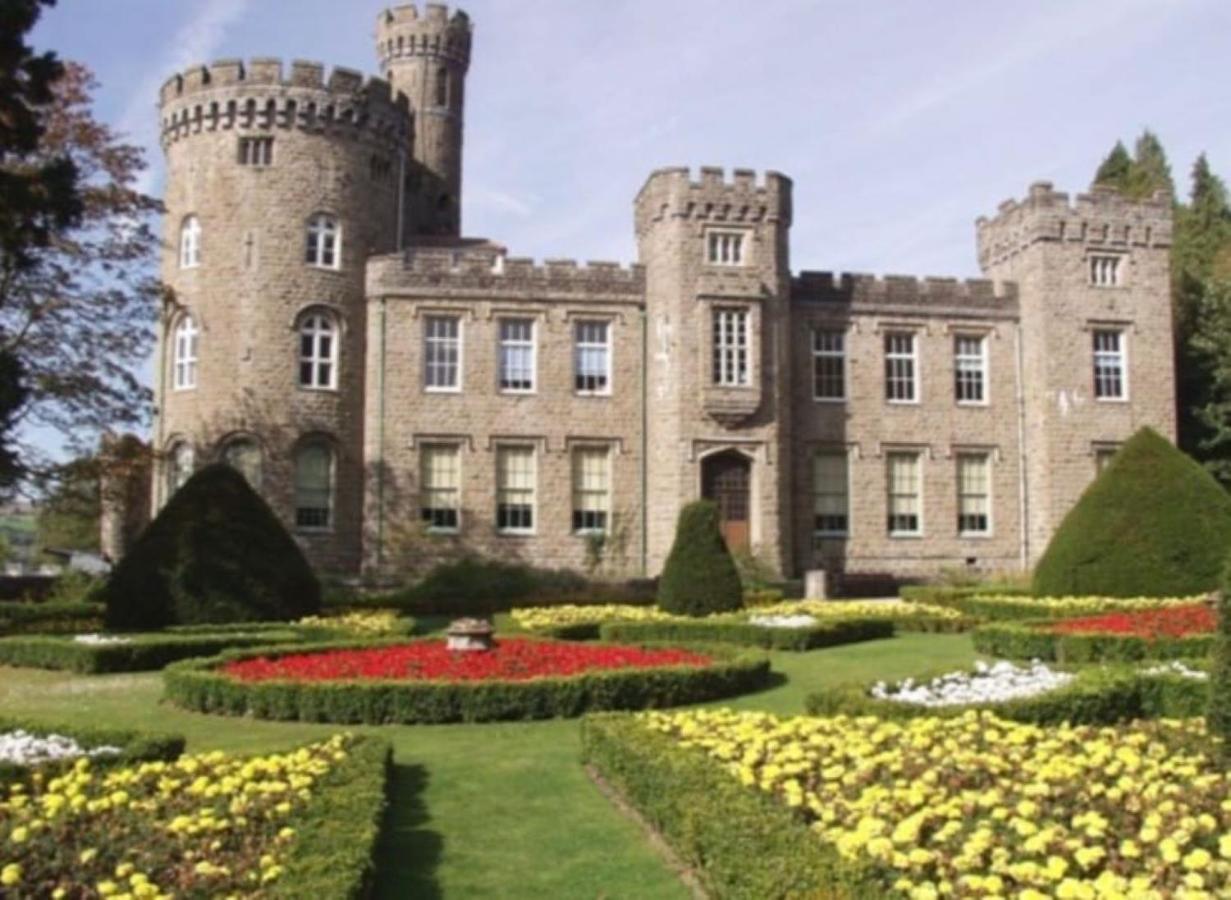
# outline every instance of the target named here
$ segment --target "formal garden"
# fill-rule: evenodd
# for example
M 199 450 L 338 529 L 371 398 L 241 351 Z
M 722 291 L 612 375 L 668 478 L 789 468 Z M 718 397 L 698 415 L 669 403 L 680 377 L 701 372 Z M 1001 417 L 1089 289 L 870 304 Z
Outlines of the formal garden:
M 1218 605 L 1231 538 L 1231 501 L 1212 478 L 1150 433 L 1129 442 L 1062 525 L 1030 582 L 950 580 L 904 588 L 896 599 L 807 601 L 743 581 L 706 502 L 685 508 L 663 577 L 654 585 L 589 584 L 577 576 L 476 559 L 443 566 L 407 589 L 380 593 L 320 584 L 296 546 L 240 475 L 223 465 L 203 468 L 177 493 L 105 582 L 65 581 L 50 599 L 0 604 L 0 895 L 23 898 L 537 896 L 570 897 L 1216 897 L 1231 894 L 1231 785 L 1225 739 L 1231 727 L 1231 620 Z

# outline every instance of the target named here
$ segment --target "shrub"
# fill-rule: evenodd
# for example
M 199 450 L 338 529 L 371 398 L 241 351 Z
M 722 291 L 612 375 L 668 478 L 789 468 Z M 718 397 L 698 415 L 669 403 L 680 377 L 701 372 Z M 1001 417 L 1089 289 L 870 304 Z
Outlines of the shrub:
M 107 608 L 107 626 L 119 630 L 151 630 L 173 624 L 218 623 L 269 620 L 290 621 L 320 612 L 320 585 L 298 546 L 265 502 L 254 492 L 240 473 L 222 463 L 201 468 L 178 490 L 113 571 L 102 592 Z
M 973 586 L 927 585 L 908 585 L 900 588 L 899 595 L 905 601 L 960 608 L 963 600 L 982 595 L 1011 596 L 1029 597 L 1031 593 L 1029 588 L 999 583 L 985 583 Z
M 605 623 L 598 628 L 601 640 L 620 643 L 662 642 L 677 643 L 720 642 L 778 650 L 801 651 L 890 637 L 894 635 L 894 623 L 888 620 L 862 619 L 844 619 L 820 622 L 812 626 L 793 628 L 760 626 L 737 621 L 691 620 L 638 622 L 620 621 Z
M 955 607 L 971 617 L 992 621 L 1042 619 L 1064 619 L 1118 612 L 1133 612 L 1192 604 L 1202 601 L 1202 596 L 1184 597 L 1116 597 L 1094 596 L 1059 597 L 1037 597 L 1010 595 L 977 595 L 957 600 Z
M 21 730 L 37 735 L 54 734 L 70 738 L 86 749 L 102 746 L 116 747 L 121 751 L 118 755 L 94 758 L 90 764 L 95 768 L 156 760 L 173 760 L 181 755 L 185 746 L 185 737 L 174 734 L 87 727 L 65 724 L 55 724 L 0 716 L 0 734 Z M 0 761 L 0 782 L 24 780 L 39 772 L 45 776 L 71 767 L 76 760 L 61 760 L 32 766 Z
M 738 610 L 742 602 L 742 588 L 738 572 L 719 529 L 718 507 L 710 501 L 697 501 L 684 507 L 679 516 L 674 542 L 664 567 L 659 588 L 659 605 L 663 610 L 680 615 L 699 616 Z
M 1223 737 L 1223 754 L 1231 759 L 1231 566 L 1224 577 L 1224 584 L 1219 598 L 1218 617 L 1218 628 L 1213 647 L 1207 714 L 1211 733 Z
M 80 602 L 70 603 L 37 602 L 33 603 L 0 603 L 0 635 L 29 634 L 71 634 L 98 630 L 103 624 L 105 609 L 101 604 Z
M 215 655 L 225 649 L 297 642 L 304 640 L 304 633 L 294 629 L 261 629 L 246 633 L 234 631 L 228 633 L 206 632 L 135 634 L 125 635 L 127 643 L 95 644 L 78 642 L 70 638 L 36 635 L 0 639 L 0 665 L 70 671 L 84 674 L 98 674 L 158 670 L 172 662 L 189 658 Z
M 1065 634 L 1047 630 L 1054 622 L 1041 622 L 999 623 L 978 627 L 973 633 L 973 641 L 976 651 L 985 655 L 1010 659 L 1036 659 L 1066 663 L 1082 663 L 1102 661 L 1130 661 L 1156 659 L 1200 658 L 1209 654 L 1214 638 L 1209 635 L 1148 639 L 1137 636 L 1106 633 Z
M 1127 441 L 1098 479 L 1088 488 L 1058 528 L 1034 573 L 1033 588 L 1036 595 L 1102 594 L 1112 596 L 1170 596 L 1198 594 L 1216 588 L 1231 541 L 1231 497 L 1208 472 L 1152 430 L 1144 428 Z

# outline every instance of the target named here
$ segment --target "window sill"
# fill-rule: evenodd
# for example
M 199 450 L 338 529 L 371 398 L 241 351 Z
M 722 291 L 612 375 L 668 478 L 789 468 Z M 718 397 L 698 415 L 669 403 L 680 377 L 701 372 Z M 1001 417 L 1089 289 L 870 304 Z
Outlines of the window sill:
M 328 386 L 328 387 L 299 384 L 298 389 L 302 391 L 316 393 L 330 393 L 337 394 L 340 390 L 335 386 Z
M 608 391 L 574 391 L 574 396 L 581 398 L 598 399 L 604 399 L 612 397 L 612 393 L 609 389 Z
M 497 393 L 502 396 L 509 396 L 513 397 L 524 396 L 533 396 L 537 395 L 537 390 L 534 389 L 524 390 L 500 388 Z
M 293 529 L 295 534 L 307 537 L 314 537 L 331 536 L 335 533 L 333 527 L 313 527 L 297 526 Z
M 907 533 L 903 532 L 895 533 L 891 532 L 887 535 L 890 539 L 899 540 L 918 540 L 924 538 L 925 536 L 923 532 L 911 532 Z
M 496 533 L 498 537 L 521 538 L 525 538 L 538 536 L 536 530 L 521 530 L 497 529 Z
M 453 528 L 435 527 L 429 527 L 425 528 L 425 533 L 430 536 L 457 536 L 461 534 L 461 526 Z
M 1094 397 L 1096 403 L 1111 404 L 1128 404 L 1130 401 L 1128 397 Z
M 895 406 L 916 407 L 921 405 L 921 399 L 907 400 L 896 400 L 887 398 L 885 402 L 889 406 Z
M 604 529 L 582 529 L 571 532 L 573 536 L 582 538 L 603 537 L 608 537 L 608 532 Z
M 196 384 L 191 386 L 177 386 L 172 388 L 172 393 L 185 393 L 197 390 Z
M 979 401 L 961 400 L 956 400 L 955 405 L 959 408 L 971 408 L 976 409 L 989 407 L 990 403 L 986 400 Z
M 437 394 L 460 394 L 463 392 L 461 387 L 446 387 L 426 386 L 422 389 L 424 393 Z
M 963 540 L 988 540 L 994 537 L 994 533 L 990 532 L 959 532 L 958 537 Z
M 843 397 L 839 398 L 821 397 L 813 396 L 813 403 L 832 405 L 840 405 L 848 403 L 848 397 Z
M 315 271 L 337 273 L 341 273 L 345 270 L 340 266 L 332 266 L 319 264 L 315 263 L 305 262 L 306 267 Z

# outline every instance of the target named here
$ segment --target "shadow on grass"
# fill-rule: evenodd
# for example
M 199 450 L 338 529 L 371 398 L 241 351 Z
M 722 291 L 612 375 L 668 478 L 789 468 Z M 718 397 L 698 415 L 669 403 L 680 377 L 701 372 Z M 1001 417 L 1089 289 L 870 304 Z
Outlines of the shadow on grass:
M 739 694 L 738 697 L 750 697 L 780 688 L 788 683 L 789 679 L 784 673 L 775 670 L 771 670 L 765 679 L 756 688 Z
M 443 896 L 435 877 L 443 846 L 443 839 L 438 833 L 424 828 L 428 818 L 423 796 L 428 780 L 427 771 L 420 765 L 394 765 L 392 774 L 388 809 L 386 813 L 385 825 L 377 856 L 377 875 L 374 896 L 378 898 L 415 898 L 419 900 L 436 900 Z

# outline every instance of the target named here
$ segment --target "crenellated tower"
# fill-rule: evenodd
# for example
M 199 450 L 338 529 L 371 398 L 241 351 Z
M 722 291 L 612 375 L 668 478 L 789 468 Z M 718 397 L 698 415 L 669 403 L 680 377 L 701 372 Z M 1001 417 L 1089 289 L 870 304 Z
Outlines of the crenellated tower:
M 470 64 L 472 25 L 465 11 L 450 12 L 445 5 L 427 3 L 422 12 L 414 5 L 397 6 L 380 13 L 377 24 L 377 51 L 382 74 L 390 81 L 395 92 L 405 93 L 415 113 L 416 127 L 413 155 L 407 177 L 408 208 L 407 241 L 416 234 L 458 236 L 461 228 L 462 162 L 466 75 Z

